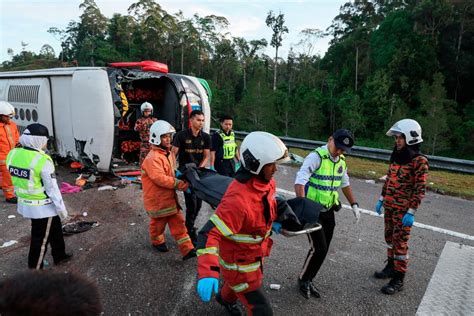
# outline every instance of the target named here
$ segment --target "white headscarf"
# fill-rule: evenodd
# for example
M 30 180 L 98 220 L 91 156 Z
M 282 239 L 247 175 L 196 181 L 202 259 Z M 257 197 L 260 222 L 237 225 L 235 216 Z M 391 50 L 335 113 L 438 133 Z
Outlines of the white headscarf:
M 24 133 L 20 136 L 19 141 L 22 146 L 32 148 L 38 150 L 43 150 L 47 143 L 48 139 L 47 137 L 43 136 L 37 136 L 29 135 L 30 131 L 27 129 L 25 129 Z

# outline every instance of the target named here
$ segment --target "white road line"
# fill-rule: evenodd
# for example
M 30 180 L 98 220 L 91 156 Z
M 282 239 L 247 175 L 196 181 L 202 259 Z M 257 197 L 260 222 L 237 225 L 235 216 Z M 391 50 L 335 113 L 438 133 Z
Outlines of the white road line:
M 469 235 L 449 230 L 417 222 L 416 223 L 415 221 L 414 226 L 425 229 L 444 234 L 468 240 L 474 241 L 474 236 Z M 360 208 L 359 207 L 360 212 L 365 214 L 377 217 L 379 217 L 383 218 L 383 215 L 378 215 L 376 212 Z M 296 196 L 294 192 L 279 188 L 277 188 L 277 191 L 286 195 L 292 196 Z M 350 209 L 352 208 L 348 205 L 346 204 L 342 204 L 343 208 Z

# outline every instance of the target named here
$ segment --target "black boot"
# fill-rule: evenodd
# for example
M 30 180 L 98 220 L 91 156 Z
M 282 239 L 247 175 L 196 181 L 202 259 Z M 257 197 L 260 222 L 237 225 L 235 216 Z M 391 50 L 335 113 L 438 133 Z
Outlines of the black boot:
M 238 305 L 237 302 L 229 303 L 223 300 L 221 296 L 220 291 L 216 296 L 216 301 L 225 308 L 228 314 L 228 315 L 235 316 L 240 316 L 242 315 L 242 311 Z
M 391 295 L 392 295 L 403 290 L 404 276 L 406 275 L 403 273 L 395 270 L 393 278 L 391 280 L 388 284 L 381 288 L 381 290 L 384 294 Z
M 380 279 L 384 279 L 391 278 L 393 277 L 395 272 L 394 267 L 394 259 L 392 258 L 388 258 L 387 261 L 387 263 L 383 270 L 379 271 L 377 271 L 374 273 L 374 277 Z
M 316 287 L 312 282 L 313 281 L 307 280 L 309 281 L 298 280 L 298 284 L 300 293 L 307 299 L 309 299 L 311 296 L 312 295 L 316 297 L 316 298 L 320 298 L 321 296 L 318 289 Z
M 182 258 L 183 260 L 184 261 L 197 256 L 196 249 L 194 248 L 192 249 Z
M 167 243 L 162 243 L 164 244 L 154 245 L 153 244 L 154 249 L 158 250 L 160 252 L 168 252 L 169 250 L 169 249 L 166 244 Z
M 63 263 L 69 261 L 73 256 L 73 254 L 71 253 L 63 253 L 65 254 L 60 257 L 56 258 L 54 258 L 54 264 L 57 265 L 61 263 Z
M 13 204 L 17 204 L 18 200 L 17 201 L 17 197 L 13 197 L 11 198 L 7 198 L 4 200 L 8 203 Z

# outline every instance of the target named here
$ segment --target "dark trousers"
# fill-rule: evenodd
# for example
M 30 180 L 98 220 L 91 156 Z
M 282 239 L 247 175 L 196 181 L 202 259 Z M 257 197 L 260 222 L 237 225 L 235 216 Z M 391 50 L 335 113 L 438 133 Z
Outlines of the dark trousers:
M 184 193 L 185 202 L 186 208 L 186 212 L 185 225 L 188 230 L 190 237 L 194 239 L 192 235 L 196 235 L 194 228 L 194 224 L 202 205 L 202 200 L 197 197 L 194 193 Z
M 223 159 L 225 160 L 216 161 L 215 166 L 216 171 L 220 174 L 226 176 L 230 177 L 234 177 L 235 173 L 235 164 L 234 159 Z
M 306 258 L 300 277 L 301 281 L 311 281 L 316 276 L 326 257 L 333 234 L 335 226 L 335 222 L 334 211 L 331 210 L 326 212 L 321 212 L 319 218 L 319 222 L 322 226 L 322 229 L 308 235 L 309 242 L 311 247 Z
M 272 307 L 262 291 L 261 287 L 257 289 L 252 291 L 239 293 L 235 293 L 230 287 L 228 283 L 224 282 L 221 292 L 222 297 L 225 302 L 229 303 L 233 303 L 240 300 L 245 307 L 247 311 L 247 315 L 252 316 L 269 316 L 273 315 Z
M 60 260 L 65 254 L 65 244 L 62 231 L 61 221 L 58 215 L 53 217 L 38 219 L 31 219 L 31 240 L 28 258 L 28 267 L 32 269 L 43 269 L 43 260 L 47 250 L 47 245 L 50 244 L 52 249 L 51 253 L 54 260 Z

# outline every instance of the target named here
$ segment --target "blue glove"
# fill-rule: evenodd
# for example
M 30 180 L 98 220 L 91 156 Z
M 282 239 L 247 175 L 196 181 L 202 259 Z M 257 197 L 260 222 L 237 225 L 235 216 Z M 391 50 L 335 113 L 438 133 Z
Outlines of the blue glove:
M 237 161 L 235 164 L 235 172 L 236 172 L 240 169 L 241 165 L 240 161 Z
M 188 187 L 185 192 L 185 193 L 190 194 L 192 193 L 191 189 Z
M 203 278 L 199 280 L 198 281 L 197 287 L 197 291 L 201 300 L 204 302 L 209 302 L 213 291 L 216 295 L 218 292 L 219 282 L 217 278 L 207 277 L 209 278 Z
M 184 174 L 178 170 L 175 170 L 175 177 L 177 178 L 179 178 Z
M 281 230 L 282 226 L 283 225 L 279 222 L 275 222 L 277 221 L 273 222 L 272 227 L 272 231 L 276 233 L 277 234 L 279 234 Z
M 404 227 L 412 227 L 412 226 L 414 222 L 414 215 L 410 213 L 406 213 L 403 218 L 402 221 L 403 228 Z
M 210 166 L 209 169 L 213 171 L 216 171 L 214 166 Z
M 382 212 L 383 200 L 378 200 L 377 204 L 376 205 L 375 210 L 377 214 L 381 215 Z

